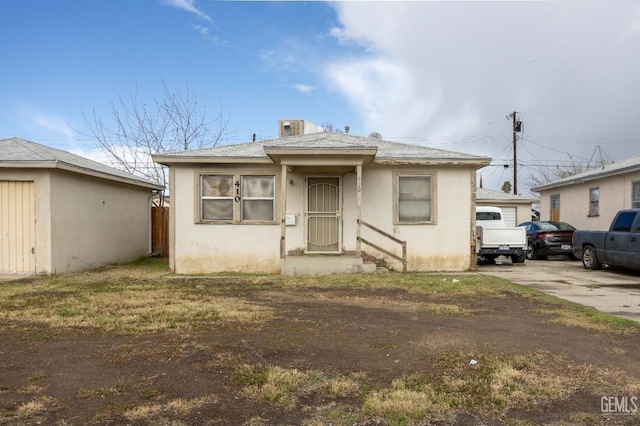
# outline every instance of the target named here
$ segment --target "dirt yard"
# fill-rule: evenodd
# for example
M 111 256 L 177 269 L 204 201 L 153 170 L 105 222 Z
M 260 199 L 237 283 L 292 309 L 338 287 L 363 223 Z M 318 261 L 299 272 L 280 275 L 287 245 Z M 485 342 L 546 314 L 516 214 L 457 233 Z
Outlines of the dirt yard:
M 209 293 L 272 313 L 256 321 L 204 320 L 197 326 L 147 332 L 111 331 L 96 327 L 21 321 L 19 297 L 38 297 L 39 303 L 54 303 L 70 292 L 50 285 L 19 296 L 5 296 L 0 314 L 0 424 L 21 425 L 398 425 L 640 425 L 636 409 L 640 404 L 640 342 L 638 330 L 626 323 L 612 325 L 577 308 L 480 276 L 463 291 L 443 291 L 427 283 L 458 282 L 463 285 L 470 276 L 414 276 L 410 285 L 370 286 L 366 280 L 391 280 L 374 275 L 353 285 L 328 285 L 283 283 L 280 278 L 208 277 L 195 279 L 163 278 L 163 284 L 181 294 L 203 297 Z M 495 286 L 497 291 L 470 291 L 483 286 Z M 40 285 L 34 280 L 20 284 L 27 287 Z M 106 281 L 95 273 L 96 287 Z

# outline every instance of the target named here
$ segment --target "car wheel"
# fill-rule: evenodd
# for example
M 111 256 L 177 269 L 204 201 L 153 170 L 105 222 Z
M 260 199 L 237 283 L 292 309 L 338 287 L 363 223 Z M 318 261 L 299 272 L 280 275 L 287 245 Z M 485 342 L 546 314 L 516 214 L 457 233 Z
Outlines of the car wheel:
M 530 241 L 528 244 L 528 247 L 526 255 L 526 259 L 531 260 L 536 260 L 537 258 L 537 257 L 534 252 L 534 248 L 532 243 Z
M 598 270 L 602 268 L 602 264 L 598 261 L 596 251 L 594 247 L 590 245 L 588 245 L 583 248 L 583 253 L 582 260 L 584 268 L 591 270 Z
M 513 264 L 524 263 L 525 261 L 526 255 L 516 256 L 518 255 L 512 255 L 511 258 Z

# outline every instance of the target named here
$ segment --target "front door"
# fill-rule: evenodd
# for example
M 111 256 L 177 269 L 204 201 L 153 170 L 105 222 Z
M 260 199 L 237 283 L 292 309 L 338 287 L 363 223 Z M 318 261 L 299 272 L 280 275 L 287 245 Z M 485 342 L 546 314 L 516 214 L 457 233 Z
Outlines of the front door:
M 339 253 L 341 245 L 341 178 L 333 176 L 325 177 L 307 177 L 306 224 L 306 230 L 307 238 L 306 251 L 316 253 Z

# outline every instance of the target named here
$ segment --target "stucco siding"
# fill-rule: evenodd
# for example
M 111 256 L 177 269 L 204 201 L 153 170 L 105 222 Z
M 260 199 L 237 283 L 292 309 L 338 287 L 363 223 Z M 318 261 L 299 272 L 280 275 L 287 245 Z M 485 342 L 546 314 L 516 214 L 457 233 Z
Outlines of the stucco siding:
M 173 243 L 173 263 L 175 272 L 183 274 L 194 273 L 237 272 L 279 272 L 280 268 L 279 246 L 280 242 L 280 224 L 232 224 L 198 223 L 199 211 L 199 186 L 197 177 L 199 173 L 232 173 L 244 174 L 255 173 L 255 168 L 245 167 L 232 167 L 203 168 L 174 167 L 172 175 L 172 186 L 171 205 L 176 207 L 172 210 L 176 237 Z M 279 168 L 271 167 L 260 171 L 276 175 L 279 181 Z M 276 194 L 280 183 L 276 182 Z
M 455 271 L 468 270 L 475 264 L 470 254 L 471 239 L 473 170 L 456 167 L 437 167 L 433 168 L 371 165 L 363 167 L 362 184 L 362 219 L 408 243 L 409 271 Z M 255 166 L 221 166 L 213 168 L 202 167 L 174 166 L 172 170 L 172 224 L 175 228 L 171 264 L 176 273 L 206 273 L 226 271 L 265 272 L 280 272 L 280 207 L 276 208 L 276 221 L 272 224 L 247 224 L 199 223 L 199 186 L 198 175 L 204 173 L 232 173 L 236 175 L 256 173 Z M 340 177 L 342 182 L 341 249 L 345 251 L 356 251 L 357 203 L 355 167 L 294 167 L 287 174 L 285 183 L 287 189 L 286 214 L 296 217 L 295 225 L 286 226 L 285 251 L 304 249 L 306 245 L 305 205 L 306 179 L 310 176 L 331 175 Z M 394 181 L 398 174 L 420 174 L 429 173 L 433 180 L 433 215 L 431 224 L 396 224 L 395 220 Z M 363 227 L 361 236 L 400 255 L 402 250 L 398 245 Z M 276 205 L 279 200 L 281 166 L 260 166 L 263 172 L 276 175 Z M 363 244 L 362 249 L 386 259 L 393 268 L 402 269 L 401 263 Z
M 632 184 L 640 180 L 640 173 L 630 173 L 561 187 L 540 191 L 540 220 L 549 220 L 551 208 L 551 195 L 560 194 L 560 220 L 569 223 L 578 229 L 595 230 L 603 230 L 608 229 L 615 214 L 622 209 L 631 208 Z M 600 197 L 599 204 L 599 216 L 589 216 L 589 196 L 591 188 L 598 188 Z
M 89 269 L 109 264 L 127 262 L 148 254 L 149 250 L 149 204 L 150 190 L 61 171 L 53 171 L 51 175 L 51 215 L 53 225 L 51 231 L 51 266 L 47 273 L 62 273 Z
M 632 183 L 640 180 L 640 172 L 609 177 L 547 190 L 540 191 L 541 220 L 550 220 L 550 200 L 552 195 L 560 194 L 560 220 L 569 223 L 578 229 L 593 230 L 605 230 L 609 228 L 612 219 L 619 210 L 632 207 Z M 599 216 L 589 216 L 590 198 L 590 188 L 599 188 Z

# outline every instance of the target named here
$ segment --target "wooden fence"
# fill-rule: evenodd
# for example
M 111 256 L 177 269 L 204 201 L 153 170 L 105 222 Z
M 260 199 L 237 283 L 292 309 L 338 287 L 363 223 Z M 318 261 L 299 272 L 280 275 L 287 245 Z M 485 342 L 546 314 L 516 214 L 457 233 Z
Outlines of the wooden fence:
M 153 253 L 162 257 L 169 257 L 169 207 L 160 207 L 154 206 L 152 209 L 152 253 Z

